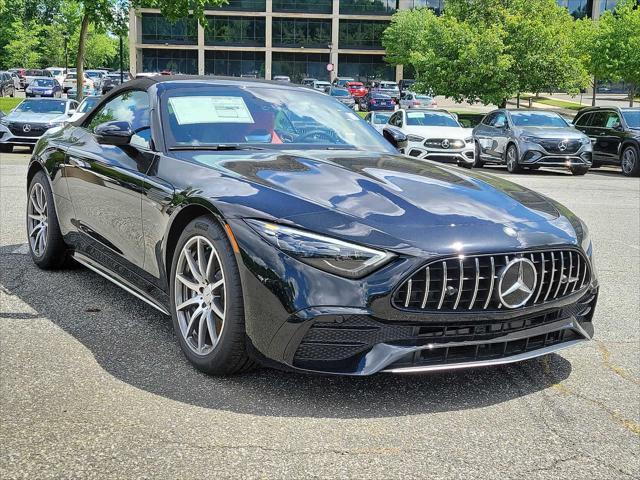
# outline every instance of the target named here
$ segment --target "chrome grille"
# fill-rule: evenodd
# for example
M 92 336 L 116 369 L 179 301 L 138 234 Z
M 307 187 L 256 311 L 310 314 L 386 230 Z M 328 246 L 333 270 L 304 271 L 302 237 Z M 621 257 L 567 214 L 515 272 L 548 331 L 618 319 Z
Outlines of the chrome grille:
M 460 149 L 465 147 L 465 141 L 460 139 L 454 139 L 434 138 L 430 138 L 425 140 L 423 144 L 427 147 L 431 148 L 442 149 Z M 443 143 L 446 139 L 449 142 L 447 147 L 443 147 Z
M 587 286 L 590 280 L 590 270 L 588 260 L 577 250 L 550 250 L 496 255 L 475 255 L 445 259 L 432 262 L 421 268 L 405 281 L 395 293 L 392 300 L 394 306 L 401 309 L 424 311 L 472 311 L 495 310 L 504 308 L 498 297 L 497 288 L 501 272 L 512 259 L 523 257 L 531 261 L 535 266 L 537 278 L 533 293 L 530 298 L 521 308 L 537 305 L 564 297 L 578 291 Z
M 540 140 L 540 144 L 546 151 L 551 153 L 566 154 L 572 154 L 577 152 L 581 148 L 582 144 L 580 140 L 571 140 L 554 139 L 550 140 Z M 559 146 L 563 142 L 564 150 Z

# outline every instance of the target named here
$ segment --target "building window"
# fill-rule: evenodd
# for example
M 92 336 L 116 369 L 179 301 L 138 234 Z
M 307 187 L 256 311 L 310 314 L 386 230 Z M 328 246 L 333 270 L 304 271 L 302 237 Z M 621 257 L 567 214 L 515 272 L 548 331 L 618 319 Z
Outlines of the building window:
M 156 72 L 169 71 L 174 74 L 198 74 L 198 55 L 196 50 L 174 49 L 145 49 L 142 49 L 142 72 Z
M 614 10 L 619 2 L 619 0 L 600 0 L 600 14 L 604 13 L 604 11 L 609 10 Z
M 575 18 L 591 17 L 592 5 L 592 0 L 557 0 L 558 5 L 562 6 L 567 8 L 570 14 Z
M 256 17 L 241 17 L 221 16 L 207 17 L 208 27 L 205 31 L 205 44 L 210 45 L 265 46 L 265 19 Z
M 329 62 L 329 54 L 320 54 L 290 53 L 274 52 L 272 55 L 272 76 L 285 75 L 290 77 L 292 82 L 296 83 L 300 83 L 303 78 L 315 78 L 321 80 L 329 80 L 329 73 L 326 69 L 326 66 Z
M 252 78 L 264 78 L 265 68 L 265 56 L 264 52 L 242 51 L 205 51 L 205 74 L 221 76 L 233 76 L 238 77 L 242 76 Z
M 175 22 L 171 22 L 159 14 L 153 14 L 143 13 L 141 21 L 142 25 L 142 43 L 153 44 L 197 44 L 197 20 L 193 18 L 180 19 Z
M 400 10 L 420 8 L 428 8 L 434 11 L 435 14 L 438 15 L 442 14 L 444 7 L 444 0 L 399 0 L 399 8 Z
M 272 10 L 275 12 L 289 12 L 312 13 L 332 13 L 332 0 L 272 0 Z
M 385 21 L 381 22 L 376 21 L 356 20 L 341 20 L 339 24 L 339 44 L 340 48 L 382 49 L 382 37 L 384 30 L 388 27 L 389 23 Z
M 368 55 L 364 54 L 360 55 L 343 54 L 339 55 L 338 64 L 338 76 L 343 77 L 352 77 L 360 81 L 365 82 L 375 80 L 395 80 L 395 67 L 385 62 L 383 55 Z
M 331 20 L 295 19 L 273 18 L 272 29 L 272 43 L 274 47 L 305 47 L 326 48 L 331 41 Z
M 228 0 L 228 3 L 219 6 L 215 6 L 207 5 L 204 9 L 211 10 L 243 11 L 262 12 L 266 11 L 266 0 Z
M 358 14 L 381 15 L 392 15 L 396 10 L 396 0 L 340 0 L 339 14 Z

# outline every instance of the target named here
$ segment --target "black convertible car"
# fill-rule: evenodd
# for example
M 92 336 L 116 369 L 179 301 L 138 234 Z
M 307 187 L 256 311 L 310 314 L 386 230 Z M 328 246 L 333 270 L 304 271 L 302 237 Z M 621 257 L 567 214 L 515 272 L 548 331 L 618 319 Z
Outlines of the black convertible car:
M 37 143 L 28 171 L 27 228 L 32 258 L 40 268 L 60 268 L 69 256 L 171 317 L 183 352 L 198 369 L 215 374 L 232 374 L 260 363 L 294 370 L 363 376 L 381 371 L 413 372 L 507 363 L 535 357 L 590 339 L 598 288 L 586 226 L 564 207 L 532 191 L 498 178 L 405 157 L 352 111 L 327 95 L 280 83 L 189 77 L 153 77 L 131 81 L 113 90 L 89 114 L 74 123 L 50 131 Z M 396 148 L 406 141 L 399 132 L 389 132 Z

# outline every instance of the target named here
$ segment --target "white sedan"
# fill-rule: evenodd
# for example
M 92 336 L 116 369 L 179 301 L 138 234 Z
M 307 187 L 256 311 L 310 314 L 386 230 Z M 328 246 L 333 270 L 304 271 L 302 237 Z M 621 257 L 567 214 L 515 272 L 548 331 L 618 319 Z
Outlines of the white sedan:
M 472 134 L 472 129 L 462 127 L 455 117 L 446 110 L 424 110 L 414 109 L 408 110 L 400 109 L 390 117 L 387 125 L 399 129 L 407 136 L 408 143 L 402 152 L 414 158 L 433 160 L 448 163 L 454 163 L 470 169 L 474 163 L 475 151 Z

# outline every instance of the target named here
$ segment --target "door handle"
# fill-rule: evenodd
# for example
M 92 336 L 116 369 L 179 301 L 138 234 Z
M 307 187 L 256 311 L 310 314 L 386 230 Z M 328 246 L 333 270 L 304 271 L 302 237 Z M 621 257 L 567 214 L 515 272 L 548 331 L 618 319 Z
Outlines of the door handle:
M 82 168 L 89 168 L 89 164 L 86 162 L 77 157 L 73 156 L 69 156 L 69 163 L 74 166 L 76 166 Z

